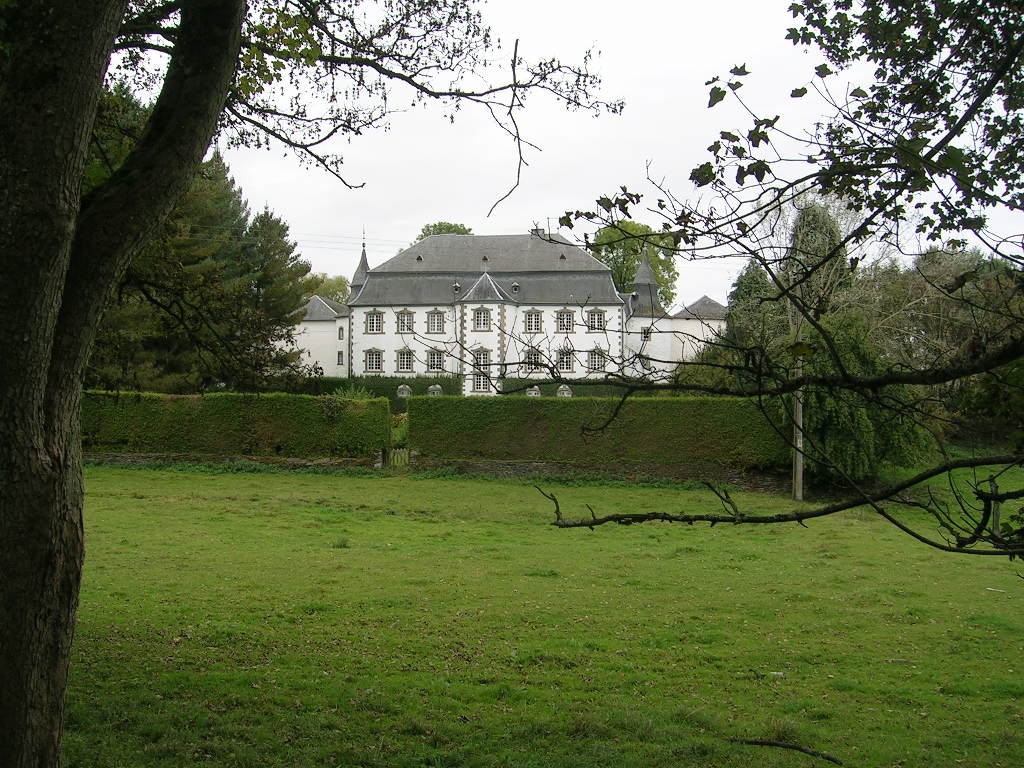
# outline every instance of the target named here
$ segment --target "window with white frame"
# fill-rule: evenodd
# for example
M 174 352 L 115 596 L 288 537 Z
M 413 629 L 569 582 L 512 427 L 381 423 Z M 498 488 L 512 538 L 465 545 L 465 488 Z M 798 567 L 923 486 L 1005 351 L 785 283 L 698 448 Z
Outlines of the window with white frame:
M 491 327 L 491 313 L 489 309 L 483 308 L 478 308 L 474 310 L 473 317 L 473 331 L 489 331 Z
M 412 372 L 414 359 L 413 352 L 408 349 L 402 349 L 397 351 L 396 358 L 396 370 L 399 372 Z
M 653 329 L 652 326 L 646 326 L 642 328 L 641 335 L 642 341 L 650 341 Z
M 558 352 L 557 361 L 557 365 L 556 366 L 559 372 L 572 372 L 574 369 L 574 363 L 575 359 L 573 350 L 569 349 L 563 349 Z
M 401 312 L 397 314 L 397 329 L 398 333 L 412 333 L 414 329 L 414 316 L 412 312 Z
M 535 348 L 527 348 L 524 353 L 524 360 L 523 367 L 528 372 L 535 372 L 541 369 L 542 363 L 540 351 Z
M 605 370 L 607 357 L 605 351 L 601 349 L 595 349 L 588 352 L 587 361 L 587 368 L 592 371 L 601 371 Z
M 344 340 L 345 336 L 345 331 L 344 326 L 339 326 L 338 329 L 338 340 Z
M 378 334 L 383 333 L 383 312 L 374 311 L 365 313 L 365 332 L 368 334 Z
M 439 350 L 429 350 L 427 353 L 427 367 L 429 371 L 443 371 L 444 367 L 444 353 Z
M 475 371 L 473 377 L 473 382 L 472 387 L 473 391 L 487 391 L 490 387 L 490 378 L 487 372 L 490 364 L 490 352 L 487 350 L 479 350 L 474 353 L 474 365 Z
M 381 373 L 383 370 L 383 352 L 380 350 L 367 350 L 364 354 L 364 368 L 367 373 Z
M 430 334 L 439 334 L 444 333 L 445 327 L 445 316 L 444 312 L 438 311 L 432 311 L 427 314 L 427 332 Z
M 525 313 L 524 323 L 525 333 L 539 333 L 542 329 L 542 314 L 540 311 L 532 310 Z
M 557 332 L 562 333 L 569 333 L 573 331 L 574 325 L 574 312 L 567 310 L 557 312 Z
M 337 354 L 337 365 L 340 366 L 344 365 L 344 352 L 342 351 L 338 351 Z
M 604 331 L 606 327 L 606 323 L 605 312 L 602 310 L 590 310 L 587 314 L 587 327 L 589 331 Z

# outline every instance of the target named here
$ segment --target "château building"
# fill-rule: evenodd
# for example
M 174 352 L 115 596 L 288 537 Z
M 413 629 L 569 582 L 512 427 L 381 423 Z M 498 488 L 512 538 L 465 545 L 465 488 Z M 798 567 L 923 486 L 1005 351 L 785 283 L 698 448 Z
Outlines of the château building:
M 465 394 L 494 394 L 503 378 L 589 378 L 657 376 L 669 373 L 723 326 L 725 307 L 705 297 L 671 317 L 659 303 L 655 275 L 646 260 L 640 265 L 630 292 L 617 291 L 609 267 L 561 237 L 537 230 L 525 235 L 431 235 L 370 270 L 365 249 L 352 281 L 349 301 L 344 305 L 317 296 L 311 297 L 296 340 L 326 376 L 463 376 Z

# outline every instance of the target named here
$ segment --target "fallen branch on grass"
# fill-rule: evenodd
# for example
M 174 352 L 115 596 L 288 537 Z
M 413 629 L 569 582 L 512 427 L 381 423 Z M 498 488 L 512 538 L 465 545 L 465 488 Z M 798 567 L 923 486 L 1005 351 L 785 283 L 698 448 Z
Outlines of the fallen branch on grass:
M 844 764 L 840 760 L 823 752 L 798 745 L 789 743 L 770 740 L 756 739 L 729 738 L 730 743 L 735 743 L 756 746 L 766 746 L 787 749 L 797 751 L 810 756 L 820 758 L 840 766 Z

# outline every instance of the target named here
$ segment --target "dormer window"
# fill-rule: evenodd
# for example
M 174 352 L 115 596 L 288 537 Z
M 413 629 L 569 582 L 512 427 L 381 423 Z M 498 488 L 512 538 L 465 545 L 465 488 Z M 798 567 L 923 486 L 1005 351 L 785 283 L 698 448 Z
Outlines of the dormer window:
M 455 294 L 459 293 L 461 289 L 461 287 L 460 283 L 456 281 L 452 285 L 452 289 Z
M 513 282 L 511 286 L 512 292 L 514 294 L 518 293 L 519 291 L 520 286 L 518 282 Z

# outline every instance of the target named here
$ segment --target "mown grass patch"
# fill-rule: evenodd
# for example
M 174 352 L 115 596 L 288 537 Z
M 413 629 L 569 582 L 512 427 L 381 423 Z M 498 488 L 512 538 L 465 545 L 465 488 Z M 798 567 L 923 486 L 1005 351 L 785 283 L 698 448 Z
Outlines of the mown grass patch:
M 549 526 L 551 505 L 526 483 L 464 479 L 300 474 L 228 474 L 94 467 L 87 469 L 87 561 L 69 694 L 65 757 L 68 766 L 491 766 L 814 765 L 805 754 L 729 742 L 730 738 L 783 740 L 827 752 L 852 765 L 1014 766 L 1024 762 L 1020 663 L 1024 632 L 1019 569 L 1002 559 L 956 557 L 927 550 L 873 517 L 854 513 L 787 527 L 653 525 L 562 531 Z M 709 493 L 683 488 L 553 485 L 564 510 L 609 512 L 713 508 L 718 502 Z M 736 493 L 747 508 L 783 509 L 788 501 Z

